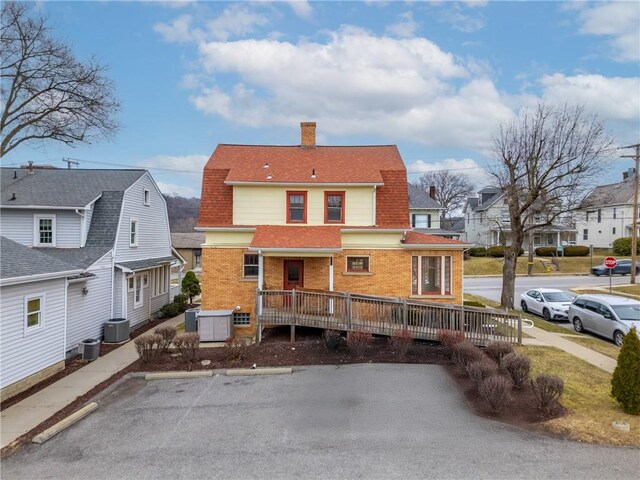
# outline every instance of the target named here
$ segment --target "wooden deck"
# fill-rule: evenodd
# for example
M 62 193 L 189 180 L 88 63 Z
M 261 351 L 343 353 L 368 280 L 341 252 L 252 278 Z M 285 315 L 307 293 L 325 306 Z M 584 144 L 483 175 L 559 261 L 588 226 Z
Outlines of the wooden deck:
M 257 291 L 258 341 L 265 326 L 288 325 L 347 331 L 365 331 L 378 335 L 391 335 L 406 328 L 415 339 L 436 340 L 438 330 L 444 329 L 462 331 L 467 339 L 477 345 L 485 345 L 491 341 L 498 340 L 521 344 L 522 334 L 522 321 L 519 315 L 513 315 L 497 310 L 413 301 L 396 298 L 380 297 L 340 292 L 315 292 L 288 290 Z

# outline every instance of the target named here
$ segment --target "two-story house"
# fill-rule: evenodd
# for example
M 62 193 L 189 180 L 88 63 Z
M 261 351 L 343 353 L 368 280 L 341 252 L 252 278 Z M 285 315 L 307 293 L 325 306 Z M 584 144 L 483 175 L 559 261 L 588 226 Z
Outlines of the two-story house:
M 111 318 L 127 318 L 133 328 L 147 321 L 172 298 L 170 268 L 175 259 L 172 254 L 166 204 L 150 173 L 144 170 L 97 170 L 38 168 L 31 166 L 27 168 L 0 168 L 1 185 L 0 224 L 2 238 L 1 317 L 1 384 L 3 394 L 14 393 L 64 366 L 65 357 L 76 350 L 83 339 L 103 337 L 103 324 Z
M 307 289 L 350 292 L 398 297 L 411 297 L 458 304 L 462 302 L 463 251 L 468 245 L 455 240 L 413 231 L 410 224 L 406 169 L 396 146 L 316 146 L 315 122 L 302 122 L 301 127 L 301 144 L 292 146 L 246 145 L 218 145 L 205 167 L 198 225 L 196 229 L 206 232 L 206 240 L 202 247 L 202 271 L 203 279 L 202 308 L 206 310 L 235 309 L 236 334 L 255 334 L 256 290 L 276 290 Z
M 612 184 L 598 186 L 583 199 L 575 216 L 578 235 L 577 244 L 587 246 L 592 245 L 598 248 L 610 248 L 615 239 L 632 236 L 633 224 L 634 183 L 633 181 L 634 169 L 629 170 L 623 173 L 623 181 Z
M 461 233 L 450 230 L 443 229 L 441 223 L 441 219 L 443 208 L 436 199 L 436 187 L 431 186 L 428 193 L 418 185 L 409 182 L 408 186 L 409 210 L 411 227 L 417 232 L 441 236 L 447 238 L 460 239 Z
M 503 191 L 499 187 L 487 186 L 478 191 L 478 196 L 468 198 L 463 208 L 465 240 L 486 247 L 496 245 L 509 244 L 511 231 L 510 224 L 510 216 L 506 199 Z M 557 224 L 553 224 L 538 228 L 533 232 L 533 247 L 564 245 L 575 242 L 576 231 L 574 227 Z M 543 210 L 539 215 L 533 218 L 537 222 L 545 222 Z

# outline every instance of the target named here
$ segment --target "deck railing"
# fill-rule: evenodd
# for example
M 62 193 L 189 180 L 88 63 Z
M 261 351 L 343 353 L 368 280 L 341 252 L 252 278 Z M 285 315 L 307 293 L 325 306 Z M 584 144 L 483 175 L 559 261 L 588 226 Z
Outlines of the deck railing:
M 256 304 L 259 337 L 265 325 L 294 325 L 348 331 L 361 330 L 380 335 L 390 335 L 402 329 L 408 330 L 414 338 L 434 340 L 441 329 L 462 331 L 467 339 L 475 344 L 484 345 L 493 340 L 501 340 L 520 344 L 522 337 L 522 321 L 519 315 L 509 314 L 499 310 L 408 300 L 400 298 L 381 297 L 343 292 L 324 292 L 297 290 L 257 290 Z

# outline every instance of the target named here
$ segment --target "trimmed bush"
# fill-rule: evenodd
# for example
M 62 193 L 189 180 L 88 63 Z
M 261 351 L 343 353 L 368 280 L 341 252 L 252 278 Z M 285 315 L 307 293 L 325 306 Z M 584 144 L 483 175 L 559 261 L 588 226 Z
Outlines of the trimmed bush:
M 193 271 L 188 271 L 182 281 L 181 287 L 182 293 L 188 297 L 190 303 L 193 303 L 193 297 L 198 295 L 202 292 L 199 280 Z
M 503 376 L 496 374 L 484 379 L 479 385 L 478 390 L 480 394 L 488 404 L 493 413 L 500 413 L 504 408 L 509 398 L 509 393 L 511 389 L 511 381 Z
M 546 246 L 544 247 L 539 247 L 534 250 L 536 256 L 547 257 L 555 256 L 556 254 L 557 248 L 554 246 Z
M 479 360 L 474 361 L 469 364 L 466 369 L 467 370 L 467 374 L 471 381 L 479 388 L 480 384 L 487 378 L 498 373 L 498 368 L 495 362 L 486 357 L 484 357 Z
M 171 326 L 163 326 L 155 329 L 153 333 L 160 335 L 162 338 L 162 343 L 161 348 L 162 352 L 167 352 L 173 340 L 177 334 L 176 328 Z
M 531 364 L 530 359 L 526 356 L 514 352 L 506 355 L 501 360 L 500 365 L 509 375 L 514 384 L 514 388 L 519 389 L 523 388 L 524 385 L 529 376 L 531 368 Z
M 325 330 L 323 333 L 323 340 L 325 348 L 328 352 L 333 352 L 337 351 L 341 344 L 343 339 L 341 333 L 335 330 Z
M 185 311 L 187 307 L 187 302 L 188 298 L 187 295 L 181 293 L 174 296 L 173 303 L 177 304 L 179 308 L 179 312 L 181 313 Z
M 510 251 L 511 247 L 509 246 L 505 247 L 501 246 L 492 246 L 487 249 L 487 255 L 491 257 L 498 258 L 503 258 L 505 255 L 505 251 Z M 518 256 L 522 255 L 524 253 L 524 249 L 520 247 L 520 252 L 519 250 Z
M 502 358 L 507 355 L 513 352 L 513 348 L 512 344 L 504 341 L 492 341 L 485 347 L 484 352 L 486 355 L 499 365 Z
M 460 331 L 450 330 L 441 329 L 436 332 L 436 340 L 441 343 L 447 355 L 451 358 L 453 353 L 452 347 L 456 344 L 464 341 L 464 333 Z
M 200 337 L 198 333 L 194 332 L 188 332 L 175 337 L 173 344 L 180 353 L 182 358 L 186 361 L 190 363 L 194 362 L 197 358 L 198 348 L 199 350 Z
M 624 412 L 635 415 L 640 415 L 640 340 L 637 335 L 635 326 L 625 336 L 621 348 L 611 382 L 612 387 L 611 392 L 612 397 L 620 404 Z
M 487 249 L 484 247 L 473 247 L 468 250 L 468 254 L 469 256 L 478 257 L 486 257 L 487 255 Z
M 347 333 L 347 346 L 359 357 L 363 356 L 367 348 L 373 341 L 373 336 L 371 333 L 364 331 L 351 331 Z
M 242 360 L 245 358 L 248 345 L 246 339 L 239 337 L 230 337 L 225 341 L 226 345 L 225 353 L 227 360 Z
M 171 318 L 177 316 L 180 312 L 180 305 L 172 302 L 167 304 L 162 307 L 159 313 L 159 318 Z
M 389 336 L 389 342 L 391 346 L 398 354 L 400 358 L 405 358 L 410 348 L 413 343 L 413 339 L 410 332 L 406 329 L 402 329 L 394 332 L 390 338 Z
M 613 254 L 620 256 L 631 256 L 631 237 L 623 237 L 617 239 L 613 241 L 612 246 Z M 637 253 L 640 253 L 640 241 L 637 246 Z
M 567 257 L 588 256 L 590 252 L 589 247 L 585 246 L 580 246 L 576 245 L 574 246 L 568 246 L 564 247 L 564 251 L 563 255 Z
M 144 335 L 134 338 L 134 345 L 139 356 L 143 363 L 151 363 L 157 361 L 162 351 L 163 339 L 162 335 L 154 334 Z
M 453 345 L 452 349 L 453 353 L 453 360 L 457 365 L 466 369 L 467 365 L 475 361 L 481 360 L 484 356 L 480 349 L 467 341 L 463 341 Z
M 465 301 L 463 302 L 464 306 L 478 307 L 483 308 L 487 307 L 486 306 L 486 305 L 480 302 L 476 301 Z
M 563 380 L 559 377 L 545 374 L 539 374 L 536 378 L 531 380 L 531 384 L 533 389 L 534 394 L 538 403 L 538 408 L 546 414 L 550 413 L 553 403 L 559 399 L 563 392 L 564 386 Z

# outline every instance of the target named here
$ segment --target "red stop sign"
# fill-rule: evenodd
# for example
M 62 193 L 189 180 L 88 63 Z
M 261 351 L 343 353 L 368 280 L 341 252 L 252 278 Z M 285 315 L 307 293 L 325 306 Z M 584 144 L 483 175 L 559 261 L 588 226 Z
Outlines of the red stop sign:
M 617 261 L 615 257 L 609 256 L 607 257 L 606 257 L 604 261 L 604 265 L 608 268 L 612 269 L 613 268 L 617 265 Z

